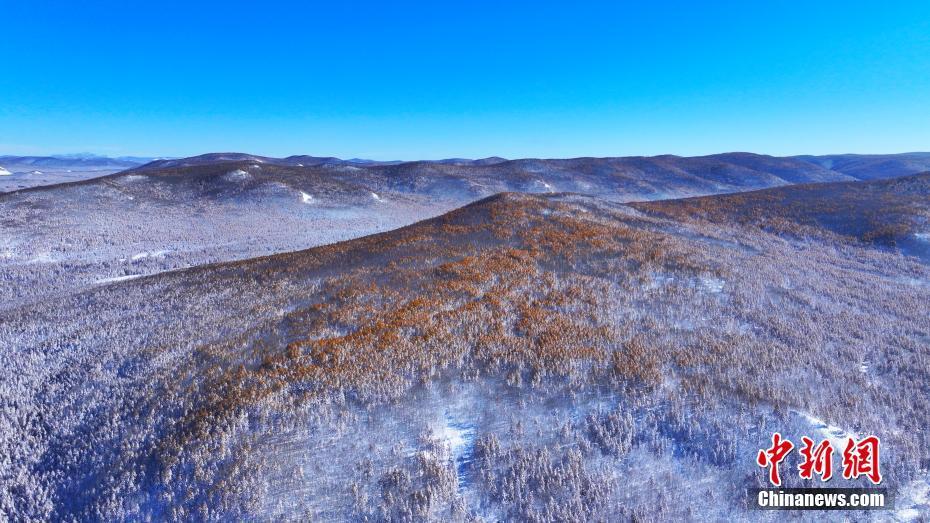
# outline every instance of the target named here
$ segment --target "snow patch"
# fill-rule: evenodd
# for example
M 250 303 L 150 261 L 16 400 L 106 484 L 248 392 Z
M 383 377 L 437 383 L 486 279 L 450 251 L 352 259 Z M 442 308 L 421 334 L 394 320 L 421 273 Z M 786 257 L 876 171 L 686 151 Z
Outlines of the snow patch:
M 158 251 L 147 251 L 135 254 L 130 257 L 130 261 L 136 261 L 150 257 L 154 258 L 158 257 L 162 257 L 171 252 L 170 250 L 162 250 Z M 121 260 L 122 262 L 125 258 Z
M 142 274 L 133 274 L 131 275 L 127 275 L 107 278 L 99 279 L 95 282 L 99 284 L 104 283 L 111 283 L 131 280 L 143 276 Z
M 302 203 L 308 204 L 313 202 L 313 196 L 303 191 L 300 191 L 301 199 Z
M 244 181 L 250 179 L 251 175 L 247 172 L 240 169 L 236 169 L 238 170 L 231 171 L 225 174 L 223 178 L 228 181 Z
M 837 426 L 828 424 L 827 422 L 808 413 L 800 411 L 792 411 L 803 418 L 819 432 L 822 438 L 829 440 L 832 444 L 834 448 L 841 452 L 845 449 L 849 437 L 856 439 L 859 437 L 854 432 L 845 430 Z
M 724 281 L 718 278 L 702 277 L 700 279 L 700 285 L 705 291 L 712 293 L 722 293 L 724 285 Z
M 33 264 L 52 263 L 59 262 L 58 258 L 54 257 L 49 253 L 41 253 L 36 256 L 26 261 L 26 264 Z
M 471 444 L 474 438 L 474 430 L 447 418 L 445 423 L 437 428 L 434 428 L 434 432 L 437 438 L 449 449 L 452 456 L 455 459 L 459 458 Z
M 915 233 L 915 235 L 914 235 L 918 240 L 930 242 L 930 232 L 924 232 L 922 233 Z
M 0 166 L 0 167 L 0 176 L 6 176 L 14 174 L 2 166 Z
M 282 182 L 271 182 L 269 183 L 263 184 L 263 188 L 273 193 L 281 193 L 292 194 L 292 189 L 286 184 Z
M 471 462 L 475 437 L 475 431 L 474 427 L 454 418 L 447 413 L 442 421 L 430 427 L 435 437 L 448 453 L 448 458 L 455 466 L 460 490 L 465 486 L 465 466 Z
M 895 512 L 896 518 L 900 521 L 919 521 L 922 513 L 925 514 L 930 510 L 930 483 L 925 479 L 911 482 L 899 491 L 895 504 L 898 508 Z
M 373 192 L 370 193 L 372 198 L 377 201 L 382 201 L 382 199 L 377 193 Z

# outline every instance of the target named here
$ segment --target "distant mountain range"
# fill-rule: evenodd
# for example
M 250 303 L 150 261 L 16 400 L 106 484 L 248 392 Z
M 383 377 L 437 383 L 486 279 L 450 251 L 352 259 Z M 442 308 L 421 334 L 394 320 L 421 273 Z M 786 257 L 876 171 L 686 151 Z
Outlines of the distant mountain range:
M 148 177 L 158 185 L 132 184 L 134 193 L 152 189 L 162 198 L 178 201 L 207 197 L 263 198 L 312 198 L 316 205 L 360 204 L 372 200 L 372 194 L 417 196 L 465 203 L 501 192 L 549 193 L 572 192 L 623 201 L 664 199 L 736 192 L 797 184 L 883 179 L 930 171 L 930 153 L 909 153 L 889 155 L 839 155 L 780 157 L 739 152 L 694 157 L 662 156 L 553 159 L 451 159 L 431 161 L 381 161 L 300 155 L 278 158 L 239 153 L 211 153 L 187 158 L 153 159 L 134 157 L 111 158 L 86 154 L 43 157 L 0 156 L 0 166 L 11 175 L 0 176 L 0 192 L 83 181 L 93 185 L 118 183 L 129 175 Z M 231 177 L 230 173 L 241 172 L 243 176 Z
M 682 171 L 715 171 L 724 177 L 752 171 L 766 173 L 787 182 L 861 180 L 900 176 L 930 170 L 930 153 L 924 152 L 878 155 L 844 154 L 834 155 L 778 157 L 748 153 L 727 153 L 695 157 L 667 155 L 648 157 L 618 157 L 558 159 L 523 159 L 509 160 L 499 157 L 476 159 L 455 158 L 423 161 L 380 161 L 356 158 L 348 159 L 302 155 L 279 158 L 232 152 L 228 153 L 211 153 L 185 158 L 158 158 L 131 156 L 110 157 L 88 153 L 66 154 L 43 156 L 0 155 L 0 172 L 4 175 L 35 175 L 49 172 L 82 173 L 102 172 L 106 174 L 132 169 L 149 171 L 170 168 L 189 167 L 227 162 L 246 162 L 296 167 L 326 167 L 347 166 L 367 168 L 394 167 L 384 172 L 420 176 L 432 174 L 443 176 L 461 174 L 457 168 L 492 167 L 494 171 L 505 173 L 525 172 L 529 174 L 540 171 L 567 172 L 577 168 L 580 174 L 606 174 L 613 175 L 626 173 L 646 179 L 656 176 L 666 177 Z M 756 174 L 740 182 L 767 184 Z M 72 180 L 59 181 L 76 181 L 88 176 L 79 176 Z M 769 178 L 769 182 L 777 185 L 777 180 Z
M 76 154 L 45 156 L 18 156 L 8 155 L 0 156 L 0 165 L 12 172 L 29 171 L 38 168 L 84 170 L 95 170 L 119 168 L 125 169 L 151 162 L 155 158 L 143 157 L 133 157 L 129 156 L 114 158 L 84 153 L 86 154 Z
M 150 175 L 162 181 L 190 182 L 197 178 L 200 189 L 213 193 L 214 178 L 220 184 L 226 171 L 252 169 L 251 184 L 276 183 L 313 194 L 313 184 L 325 179 L 330 183 L 361 185 L 367 191 L 400 193 L 465 200 L 472 200 L 505 191 L 540 193 L 553 192 L 574 192 L 626 200 L 639 199 L 646 200 L 734 192 L 802 183 L 818 183 L 877 179 L 908 175 L 930 170 L 930 153 L 910 153 L 894 155 L 847 155 L 780 157 L 738 152 L 695 157 L 674 156 L 549 159 L 507 159 L 495 157 L 476 160 L 452 159 L 433 161 L 386 162 L 328 157 L 300 156 L 277 158 L 238 153 L 213 153 L 188 158 L 157 160 L 131 169 L 132 173 Z
M 230 153 L 211 153 L 185 158 L 162 159 L 156 160 L 145 166 L 146 169 L 174 167 L 186 167 L 228 161 L 247 161 L 289 166 L 308 167 L 326 165 L 374 166 L 397 165 L 408 163 L 421 163 L 417 161 L 402 161 L 398 160 L 384 161 L 356 158 L 346 160 L 334 157 L 319 157 L 307 155 L 295 155 L 283 158 L 279 158 L 232 152 Z M 448 165 L 491 165 L 508 161 L 500 157 L 489 157 L 477 160 L 461 158 L 454 158 L 430 161 L 425 162 Z
M 6 192 L 61 183 L 80 181 L 84 179 L 102 176 L 142 165 L 151 162 L 155 158 L 126 156 L 114 158 L 87 153 L 45 156 L 16 156 L 10 155 L 0 156 L 0 192 Z
M 751 169 L 776 168 L 780 173 L 789 175 L 796 170 L 810 170 L 793 161 L 799 161 L 847 176 L 851 179 L 871 179 L 912 174 L 930 170 L 930 152 L 920 152 L 872 155 L 868 154 L 806 155 L 779 157 L 749 153 L 735 152 L 695 157 L 683 157 L 672 155 L 664 155 L 649 157 L 588 157 L 568 159 L 523 159 L 509 160 L 499 157 L 491 157 L 480 159 L 453 158 L 440 160 L 408 161 L 380 161 L 354 158 L 345 160 L 334 157 L 321 157 L 302 155 L 279 158 L 240 153 L 211 153 L 185 158 L 163 159 L 155 160 L 141 167 L 147 170 L 174 167 L 185 167 L 223 162 L 243 161 L 278 165 L 303 167 L 344 165 L 366 167 L 406 165 L 487 166 L 507 164 L 518 166 L 541 162 L 560 166 L 600 164 L 610 164 L 620 167 L 624 164 L 634 171 L 638 165 L 651 164 L 658 166 L 703 162 L 725 161 Z M 121 160 L 142 160 L 139 158 L 122 158 Z

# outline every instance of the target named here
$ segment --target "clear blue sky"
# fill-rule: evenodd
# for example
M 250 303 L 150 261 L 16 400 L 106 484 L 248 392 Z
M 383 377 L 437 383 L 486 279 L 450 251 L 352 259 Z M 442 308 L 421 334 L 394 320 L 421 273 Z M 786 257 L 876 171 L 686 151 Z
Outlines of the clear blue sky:
M 177 156 L 231 150 L 270 155 L 308 154 L 389 159 L 501 156 L 567 157 L 673 153 L 687 155 L 739 150 L 777 154 L 930 150 L 930 2 L 576 2 L 387 2 L 57 2 L 0 0 L 0 154 L 39 154 L 87 151 L 111 155 Z

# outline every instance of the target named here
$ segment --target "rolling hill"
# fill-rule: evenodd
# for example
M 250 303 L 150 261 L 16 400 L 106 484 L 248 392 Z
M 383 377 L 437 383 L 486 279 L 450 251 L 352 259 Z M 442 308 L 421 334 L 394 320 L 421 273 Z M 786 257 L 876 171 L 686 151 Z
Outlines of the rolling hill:
M 740 153 L 707 157 L 582 158 L 566 160 L 507 160 L 496 158 L 473 161 L 383 163 L 302 156 L 279 159 L 234 153 L 216 153 L 191 158 L 154 161 L 123 172 L 77 182 L 40 187 L 0 195 L 0 265 L 5 273 L 0 289 L 8 297 L 2 307 L 157 272 L 300 249 L 345 240 L 406 225 L 500 192 L 552 193 L 570 191 L 620 201 L 712 194 L 804 182 L 844 180 L 848 177 L 803 161 Z
M 861 180 L 891 177 L 914 174 L 930 170 L 930 153 L 924 152 L 916 152 L 912 153 L 892 154 L 881 155 L 853 154 L 813 156 L 799 156 L 795 158 L 810 162 L 828 169 L 843 173 Z
M 792 439 L 872 434 L 881 436 L 885 485 L 898 495 L 896 510 L 919 508 L 927 487 L 928 399 L 930 264 L 867 237 L 872 228 L 918 227 L 930 207 L 927 175 L 894 180 L 780 187 L 739 195 L 628 204 L 586 194 L 498 194 L 405 227 L 328 246 L 153 275 L 0 310 L 0 456 L 0 511 L 30 519 L 204 519 L 551 520 L 689 520 L 695 510 L 719 520 L 750 519 L 740 496 L 767 480 L 754 455 L 775 430 Z M 185 189 L 204 198 L 241 198 L 240 193 L 209 190 L 195 180 Z M 857 229 L 857 216 L 868 216 L 868 228 Z M 793 473 L 786 486 L 801 483 Z
M 302 156 L 280 159 L 235 153 L 214 153 L 191 158 L 158 160 L 117 173 L 75 182 L 33 188 L 0 195 L 0 264 L 6 276 L 0 280 L 0 290 L 8 297 L 0 308 L 149 274 L 199 265 L 290 251 L 345 240 L 406 225 L 501 192 L 546 193 L 572 192 L 620 202 L 728 193 L 803 183 L 846 181 L 854 177 L 799 159 L 740 153 L 688 158 L 673 156 L 615 158 L 450 160 L 434 162 L 381 162 Z M 97 158 L 79 158 L 73 161 L 101 161 Z
M 0 155 L 0 193 L 53 184 L 78 181 L 121 171 L 142 165 L 151 161 L 151 158 L 131 157 L 112 158 L 87 154 L 73 155 L 43 156 L 22 156 Z
M 826 230 L 840 236 L 895 249 L 927 258 L 930 253 L 930 214 L 927 197 L 930 192 L 930 172 L 916 175 L 858 183 L 847 182 L 801 185 L 712 197 L 702 197 L 683 200 L 642 203 L 633 205 L 639 209 L 657 212 L 680 219 L 701 219 L 709 221 L 732 221 L 769 230 L 801 236 L 809 232 L 818 233 Z

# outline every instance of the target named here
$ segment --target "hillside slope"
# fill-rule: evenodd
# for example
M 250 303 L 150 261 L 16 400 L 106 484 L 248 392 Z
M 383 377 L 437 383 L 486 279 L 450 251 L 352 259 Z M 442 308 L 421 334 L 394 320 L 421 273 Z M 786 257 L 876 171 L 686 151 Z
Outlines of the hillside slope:
M 462 203 L 446 199 L 373 191 L 364 180 L 345 179 L 337 172 L 320 169 L 268 165 L 246 162 L 227 162 L 189 167 L 164 169 L 143 174 L 133 171 L 80 182 L 0 194 L 0 267 L 5 275 L 0 280 L 0 294 L 8 297 L 0 308 L 143 275 L 202 264 L 301 249 L 391 229 L 452 209 Z
M 854 217 L 867 202 L 869 214 L 902 222 L 896 202 L 915 196 L 910 212 L 925 215 L 930 196 L 922 176 L 895 183 L 868 183 L 870 199 L 854 197 L 856 184 L 799 187 L 790 199 L 776 189 L 755 193 L 768 207 L 722 197 L 629 206 L 589 196 L 502 194 L 398 230 L 302 251 L 160 274 L 0 312 L 0 367 L 3 401 L 0 436 L 0 511 L 25 518 L 342 519 L 515 520 L 688 519 L 695 509 L 714 520 L 748 519 L 742 500 L 746 488 L 766 481 L 754 458 L 776 430 L 790 438 L 875 434 L 881 437 L 886 486 L 899 494 L 897 509 L 926 510 L 906 493 L 924 491 L 928 473 L 918 457 L 930 454 L 928 387 L 930 267 L 915 258 L 809 223 L 803 233 L 760 226 L 742 217 L 792 215 L 779 204 L 804 198 L 818 209 Z
M 197 157 L 155 161 L 131 170 L 93 179 L 0 194 L 0 264 L 7 276 L 0 280 L 0 293 L 10 296 L 0 308 L 138 276 L 214 262 L 234 260 L 321 245 L 400 227 L 500 192 L 545 193 L 571 191 L 621 201 L 710 194 L 805 182 L 848 178 L 803 161 L 742 153 L 693 158 L 668 156 L 648 158 L 583 158 L 564 160 L 506 160 L 495 158 L 473 161 L 382 163 L 302 156 L 279 159 L 234 153 L 215 153 Z
M 637 209 L 659 212 L 679 219 L 703 219 L 711 222 L 726 221 L 797 235 L 824 230 L 843 236 L 892 248 L 899 248 L 908 253 L 924 257 L 930 255 L 930 209 L 927 198 L 930 193 L 930 172 L 910 176 L 862 182 L 844 182 L 794 186 L 713 197 L 703 197 L 674 201 L 651 202 L 634 204 Z

